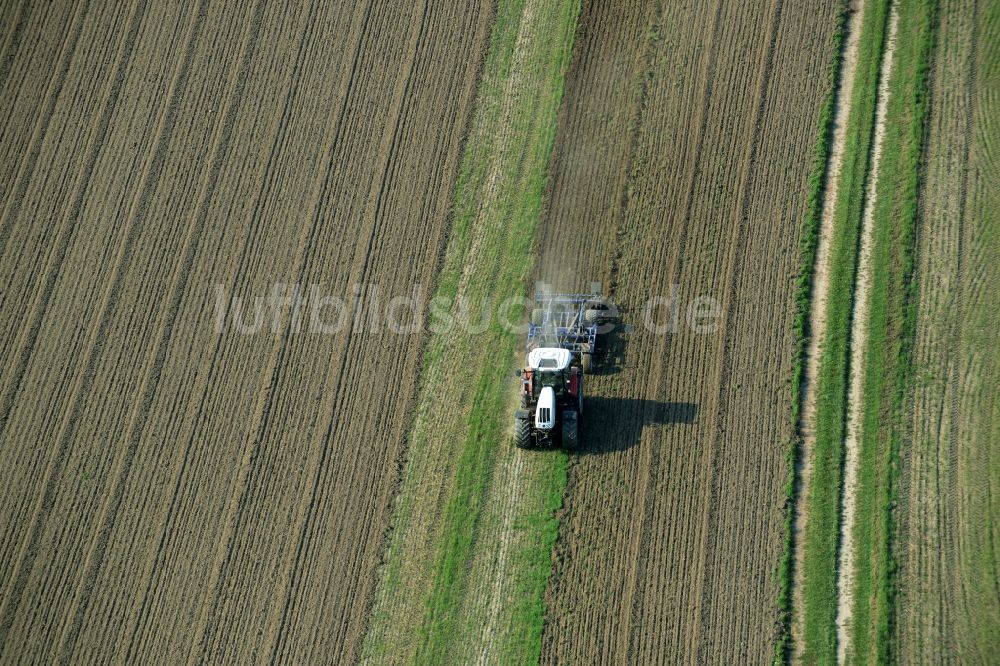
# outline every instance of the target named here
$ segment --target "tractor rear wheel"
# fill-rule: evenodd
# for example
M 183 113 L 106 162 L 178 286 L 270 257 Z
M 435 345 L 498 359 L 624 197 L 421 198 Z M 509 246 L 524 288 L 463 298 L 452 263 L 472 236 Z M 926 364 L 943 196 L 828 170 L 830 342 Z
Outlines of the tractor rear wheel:
M 540 308 L 534 308 L 531 312 L 531 316 L 530 321 L 532 325 L 539 326 L 543 325 L 544 317 L 544 309 Z
M 526 419 L 515 418 L 515 445 L 519 448 L 524 449 L 528 449 L 532 448 L 530 425 L 529 421 Z
M 574 450 L 578 447 L 579 441 L 578 416 L 575 411 L 567 411 L 563 413 L 562 422 L 562 444 L 564 449 L 569 450 Z
M 584 312 L 584 319 L 587 324 L 591 325 L 599 323 L 603 314 L 602 311 L 595 309 L 586 309 Z
M 593 358 L 591 352 L 583 352 L 581 355 L 581 362 L 582 370 L 584 374 L 591 374 L 593 370 Z

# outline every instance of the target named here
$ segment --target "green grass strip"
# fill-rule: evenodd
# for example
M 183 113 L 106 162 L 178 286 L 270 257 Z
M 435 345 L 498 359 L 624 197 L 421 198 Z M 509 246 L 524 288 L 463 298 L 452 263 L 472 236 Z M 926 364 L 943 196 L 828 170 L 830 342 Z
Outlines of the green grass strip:
M 803 662 L 813 664 L 836 664 L 837 574 L 844 438 L 846 423 L 850 325 L 853 307 L 859 236 L 873 134 L 878 78 L 887 27 L 888 4 L 886 0 L 866 0 L 862 24 L 853 90 L 849 92 L 850 113 L 845 136 L 845 148 L 832 230 L 825 340 L 816 379 L 816 435 L 811 454 L 811 478 L 803 500 L 807 517 L 802 544 L 802 588 Z
M 436 297 L 449 300 L 458 295 L 467 267 L 464 259 L 473 242 L 481 259 L 461 293 L 477 305 L 481 297 L 493 297 L 495 301 L 524 293 L 534 259 L 532 248 L 541 208 L 566 71 L 570 62 L 580 4 L 578 0 L 538 3 L 532 22 L 521 25 L 524 0 L 501 1 L 477 102 L 481 132 L 473 131 L 466 146 L 455 198 L 455 225 Z M 467 429 L 452 434 L 461 438 L 453 488 L 442 511 L 443 536 L 432 564 L 433 581 L 415 655 L 416 663 L 437 664 L 455 660 L 458 643 L 466 639 L 460 614 L 469 585 L 468 570 L 476 548 L 494 548 L 494 544 L 478 543 L 478 529 L 499 447 L 509 447 L 511 363 L 520 339 L 496 324 L 486 332 L 459 343 L 466 355 L 478 356 L 478 364 L 462 367 L 462 376 L 448 386 L 449 394 L 469 389 L 472 397 Z M 553 514 L 561 505 L 568 464 L 564 453 L 532 457 L 531 483 L 523 487 L 518 527 L 534 536 L 517 542 L 510 557 L 517 563 L 512 607 L 503 609 L 505 630 L 496 659 L 504 663 L 536 663 L 540 652 L 545 587 L 558 526 Z M 441 338 L 430 342 L 424 368 L 448 362 L 456 343 Z M 514 48 L 522 29 L 538 33 L 526 42 L 537 46 L 514 72 Z M 517 77 L 509 127 L 498 127 L 511 76 Z M 482 211 L 483 185 L 489 178 L 499 190 L 494 210 Z M 476 215 L 488 215 L 496 226 L 473 240 L 471 230 Z M 504 165 L 497 174 L 495 164 Z
M 912 379 L 911 352 L 915 325 L 913 269 L 920 169 L 928 111 L 928 70 L 933 49 L 936 3 L 932 0 L 898 0 L 899 23 L 894 72 L 891 79 L 880 175 L 874 211 L 869 327 L 865 359 L 862 414 L 854 539 L 856 558 L 852 643 L 848 655 L 854 663 L 888 663 L 893 611 L 895 561 L 891 541 L 893 530 L 891 511 L 896 499 L 897 458 L 907 426 L 904 405 Z
M 441 664 L 451 656 L 467 584 L 465 575 L 476 544 L 477 528 L 498 446 L 508 446 L 511 363 L 521 339 L 496 326 L 474 343 L 495 350 L 479 370 L 469 423 L 456 468 L 455 487 L 444 508 L 444 535 L 434 567 L 435 575 L 417 655 L 417 663 Z M 541 76 L 534 94 L 519 95 L 521 108 L 514 115 L 513 135 L 521 138 L 511 146 L 521 158 L 502 162 L 520 170 L 499 175 L 510 186 L 500 195 L 501 219 L 507 221 L 506 246 L 498 248 L 497 270 L 479 277 L 489 279 L 486 290 L 499 297 L 522 293 L 533 264 L 532 245 L 541 210 L 565 74 L 571 58 L 580 0 L 569 0 L 544 4 L 530 28 L 547 35 L 539 43 L 549 48 L 529 55 L 527 71 Z M 536 663 L 540 652 L 545 589 L 558 527 L 554 514 L 561 505 L 566 481 L 566 454 L 556 453 L 546 458 L 534 457 L 530 463 L 543 469 L 543 482 L 522 487 L 528 529 L 537 530 L 538 538 L 517 549 L 512 556 L 518 563 L 514 606 L 508 610 L 505 663 Z M 468 145 L 455 205 L 464 232 L 480 203 L 478 186 L 497 157 L 479 145 Z M 502 82 L 510 76 L 510 57 L 519 32 L 514 29 L 522 2 L 501 3 L 491 56 L 502 59 L 497 71 Z M 442 277 L 439 296 L 454 296 L 464 265 L 454 265 Z M 496 96 L 504 83 L 484 81 L 483 96 Z
M 828 73 L 828 93 L 820 112 L 819 127 L 808 186 L 809 190 L 801 242 L 801 267 L 796 286 L 794 331 L 796 348 L 791 387 L 791 418 L 796 434 L 789 446 L 787 454 L 788 475 L 785 486 L 785 498 L 784 547 L 778 570 L 779 588 L 778 605 L 780 630 L 774 648 L 774 663 L 784 663 L 790 658 L 793 573 L 794 522 L 796 495 L 796 471 L 801 452 L 801 437 L 797 427 L 801 419 L 802 385 L 807 356 L 807 348 L 809 337 L 809 316 L 818 247 L 822 205 L 832 147 L 834 111 L 836 102 L 837 86 L 841 71 L 843 43 L 847 15 L 846 8 L 842 5 L 833 38 L 833 57 Z

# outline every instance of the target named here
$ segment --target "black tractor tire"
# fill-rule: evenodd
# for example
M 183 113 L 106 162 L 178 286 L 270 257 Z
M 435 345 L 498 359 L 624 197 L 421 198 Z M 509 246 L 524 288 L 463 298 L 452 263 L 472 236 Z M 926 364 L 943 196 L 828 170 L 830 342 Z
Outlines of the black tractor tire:
M 601 323 L 604 314 L 601 310 L 593 309 L 588 309 L 584 311 L 584 319 L 587 324 L 590 325 Z
M 565 411 L 562 416 L 562 445 L 565 450 L 575 450 L 579 444 L 579 433 L 578 416 L 575 411 Z
M 532 448 L 532 442 L 530 422 L 527 419 L 515 418 L 515 445 L 519 448 L 524 449 L 528 449 Z
M 544 320 L 544 309 L 540 308 L 534 308 L 531 312 L 530 320 L 531 324 L 538 326 L 542 325 Z
M 581 367 L 584 374 L 592 374 L 593 370 L 593 356 L 591 352 L 583 352 L 581 355 Z

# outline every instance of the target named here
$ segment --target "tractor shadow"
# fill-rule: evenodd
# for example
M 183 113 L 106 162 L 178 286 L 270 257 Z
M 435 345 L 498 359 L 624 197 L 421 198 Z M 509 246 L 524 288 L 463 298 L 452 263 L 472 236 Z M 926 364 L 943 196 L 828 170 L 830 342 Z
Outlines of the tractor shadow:
M 628 449 L 640 443 L 643 431 L 647 428 L 668 425 L 691 424 L 696 422 L 698 411 L 697 404 L 682 402 L 665 402 L 653 400 L 596 396 L 588 396 L 585 400 L 585 410 L 582 418 L 580 444 L 575 453 L 579 455 L 600 455 Z

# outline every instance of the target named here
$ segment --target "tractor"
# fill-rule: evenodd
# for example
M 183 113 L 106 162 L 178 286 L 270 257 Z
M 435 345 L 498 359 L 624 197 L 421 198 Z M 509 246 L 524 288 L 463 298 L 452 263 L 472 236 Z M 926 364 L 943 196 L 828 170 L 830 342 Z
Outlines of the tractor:
M 515 412 L 515 444 L 520 448 L 552 447 L 561 445 L 564 449 L 575 449 L 579 442 L 579 422 L 584 408 L 584 376 L 592 372 L 595 354 L 599 351 L 598 340 L 603 328 L 615 318 L 616 312 L 608 306 L 598 293 L 585 294 L 547 294 L 536 296 L 536 305 L 531 314 L 526 346 L 527 366 L 518 372 L 521 382 L 521 408 Z

